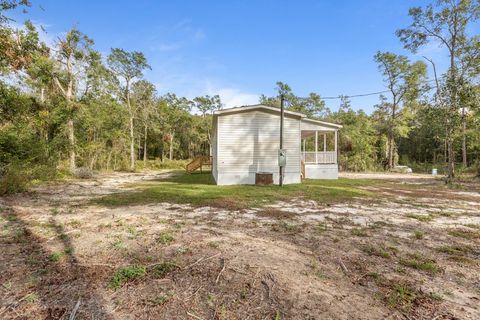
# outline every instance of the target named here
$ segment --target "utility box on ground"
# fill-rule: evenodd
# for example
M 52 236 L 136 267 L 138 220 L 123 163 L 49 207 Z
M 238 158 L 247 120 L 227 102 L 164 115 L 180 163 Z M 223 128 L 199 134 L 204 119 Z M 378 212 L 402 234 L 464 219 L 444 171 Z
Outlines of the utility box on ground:
M 273 173 L 269 172 L 257 172 L 255 175 L 255 184 L 258 185 L 272 185 L 273 183 Z

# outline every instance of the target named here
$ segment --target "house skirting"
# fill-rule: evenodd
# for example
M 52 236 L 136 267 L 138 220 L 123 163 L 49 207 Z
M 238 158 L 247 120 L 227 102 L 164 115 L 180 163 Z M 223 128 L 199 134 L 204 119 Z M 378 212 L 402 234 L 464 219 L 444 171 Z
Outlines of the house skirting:
M 338 165 L 336 164 L 305 164 L 305 178 L 308 179 L 338 179 Z
M 225 185 L 248 184 L 255 184 L 255 172 L 231 172 L 227 173 L 217 172 L 216 183 L 218 185 Z M 283 183 L 286 184 L 290 184 L 301 183 L 300 172 L 285 172 Z M 274 184 L 279 184 L 279 171 L 273 173 L 273 180 Z

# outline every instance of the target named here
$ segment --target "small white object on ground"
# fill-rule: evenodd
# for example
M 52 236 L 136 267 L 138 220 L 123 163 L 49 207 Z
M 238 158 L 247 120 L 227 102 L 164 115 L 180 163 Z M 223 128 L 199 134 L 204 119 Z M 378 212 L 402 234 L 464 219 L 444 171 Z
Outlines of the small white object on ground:
M 396 166 L 390 170 L 393 172 L 404 173 L 411 173 L 413 172 L 411 168 L 407 166 Z

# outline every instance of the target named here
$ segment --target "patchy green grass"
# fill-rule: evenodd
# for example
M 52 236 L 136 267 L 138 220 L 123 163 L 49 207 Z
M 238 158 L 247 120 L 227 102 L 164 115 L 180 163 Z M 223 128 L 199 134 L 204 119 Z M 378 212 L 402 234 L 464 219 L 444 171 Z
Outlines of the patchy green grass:
M 66 248 L 65 250 L 61 251 L 56 251 L 49 255 L 49 259 L 53 262 L 57 262 L 67 255 L 71 255 L 73 251 L 73 249 L 71 248 Z
M 412 237 L 415 239 L 420 240 L 424 238 L 425 232 L 420 230 L 414 230 L 413 233 Z
M 380 274 L 374 274 L 374 277 L 369 275 L 381 289 L 381 294 L 388 305 L 392 308 L 399 310 L 403 313 L 408 314 L 419 305 L 424 304 L 429 306 L 433 305 L 437 302 L 442 300 L 442 298 L 439 294 L 432 292 L 428 293 L 416 287 L 413 282 L 408 282 L 403 280 L 389 279 Z
M 136 184 L 137 190 L 123 192 L 105 196 L 93 201 L 97 204 L 108 206 L 116 206 L 137 205 L 162 202 L 185 204 L 190 204 L 194 206 L 209 206 L 233 209 L 241 209 L 255 207 L 259 207 L 279 201 L 287 201 L 291 199 L 300 197 L 306 199 L 328 204 L 350 200 L 356 197 L 369 198 L 373 197 L 373 193 L 362 189 L 363 186 L 378 185 L 385 182 L 368 179 L 310 180 L 306 180 L 300 184 L 286 185 L 282 187 L 276 186 L 258 186 L 248 185 L 216 186 L 210 173 L 200 173 L 192 174 L 178 173 L 172 177 L 140 184 Z
M 362 251 L 363 251 L 369 255 L 378 256 L 386 259 L 390 258 L 390 254 L 385 247 L 378 245 L 368 244 L 362 247 Z
M 320 223 L 319 222 L 315 228 L 316 232 L 320 234 L 325 233 L 323 232 L 328 231 L 328 227 L 326 223 L 324 222 Z
M 25 296 L 24 299 L 27 303 L 32 304 L 38 301 L 38 297 L 37 293 L 33 292 L 34 293 L 30 293 Z
M 453 229 L 448 231 L 448 234 L 455 237 L 458 237 L 470 240 L 476 239 L 480 238 L 480 233 L 479 231 L 475 231 L 463 229 Z
M 293 233 L 297 233 L 301 231 L 301 227 L 297 225 L 288 223 L 288 222 L 282 220 L 282 221 L 279 222 L 272 225 L 272 231 L 281 232 Z
M 82 224 L 80 221 L 74 219 L 74 220 L 69 221 L 67 224 L 68 225 L 74 228 L 77 228 L 83 225 Z
M 440 270 L 438 266 L 434 260 L 432 259 L 427 258 L 420 254 L 411 254 L 407 256 L 409 257 L 401 258 L 400 257 L 399 263 L 404 266 L 419 270 L 425 271 L 432 274 L 436 273 Z
M 192 251 L 188 246 L 181 246 L 177 248 L 176 252 L 180 254 L 184 254 L 189 253 Z
M 392 289 L 390 293 L 387 298 L 388 304 L 392 307 L 408 307 L 414 302 L 417 297 L 414 289 L 409 286 L 405 284 L 394 284 Z
M 163 278 L 169 273 L 177 269 L 178 267 L 174 262 L 170 262 L 168 261 L 155 265 L 153 268 L 153 274 L 158 278 Z
M 429 214 L 428 215 L 424 214 L 417 214 L 409 213 L 404 216 L 414 219 L 415 219 L 422 222 L 428 222 L 434 219 L 434 216 Z
M 136 226 L 128 226 L 126 230 L 128 234 L 128 238 L 131 239 L 135 239 L 137 237 L 138 233 L 135 227 Z
M 351 229 L 351 234 L 355 236 L 362 237 L 368 237 L 369 235 L 366 228 L 355 228 Z
M 121 287 L 126 283 L 145 276 L 146 274 L 146 266 L 129 266 L 127 267 L 123 267 L 116 271 L 113 275 L 111 279 L 108 284 L 109 287 L 113 289 L 117 289 Z
M 145 304 L 149 305 L 150 306 L 159 306 L 163 305 L 172 299 L 174 295 L 172 295 L 174 294 L 169 292 L 169 293 L 156 296 L 152 298 L 145 299 Z
M 207 243 L 207 245 L 213 248 L 219 248 L 220 244 L 218 241 L 211 241 Z
M 119 239 L 115 240 L 112 244 L 112 247 L 117 250 L 122 250 L 126 249 L 126 245 L 125 244 L 121 239 Z
M 436 249 L 440 252 L 452 255 L 462 256 L 467 254 L 473 252 L 473 249 L 471 247 L 464 245 L 445 245 L 438 248 Z
M 167 232 L 163 232 L 165 233 L 161 233 L 157 239 L 158 242 L 165 245 L 170 243 L 174 241 L 175 240 L 172 234 L 171 234 Z

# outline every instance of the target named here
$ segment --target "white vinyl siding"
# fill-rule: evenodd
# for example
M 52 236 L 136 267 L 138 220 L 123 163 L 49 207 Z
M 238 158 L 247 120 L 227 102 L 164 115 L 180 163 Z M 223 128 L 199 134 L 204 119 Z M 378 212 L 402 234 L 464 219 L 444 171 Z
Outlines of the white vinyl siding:
M 244 183 L 254 183 L 254 176 L 256 172 L 266 171 L 274 173 L 274 181 L 278 184 L 278 159 L 280 118 L 279 114 L 256 110 L 257 111 L 235 113 L 218 116 L 216 123 L 216 143 L 214 154 L 214 171 L 220 181 L 222 175 L 228 175 L 231 179 L 240 181 Z M 284 122 L 284 149 L 287 149 L 287 164 L 285 168 L 285 173 L 292 182 L 300 182 L 300 119 L 296 117 L 286 116 Z
M 212 160 L 212 174 L 214 178 L 215 182 L 219 181 L 218 180 L 217 164 L 218 156 L 218 151 L 217 142 L 218 138 L 217 127 L 218 118 L 214 116 L 213 120 L 212 131 L 212 148 L 211 152 Z

